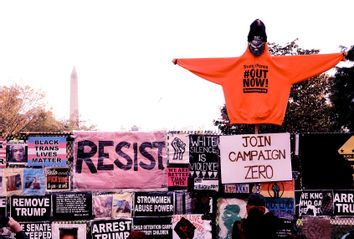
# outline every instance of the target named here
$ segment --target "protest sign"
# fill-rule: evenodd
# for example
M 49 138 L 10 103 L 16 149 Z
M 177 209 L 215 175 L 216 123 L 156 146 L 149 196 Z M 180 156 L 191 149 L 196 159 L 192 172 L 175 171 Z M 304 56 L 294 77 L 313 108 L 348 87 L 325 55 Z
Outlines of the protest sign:
M 90 219 L 92 216 L 92 194 L 88 192 L 69 192 L 67 193 L 57 193 L 53 194 L 53 217 L 56 219 L 74 220 L 85 219 Z
M 49 220 L 51 215 L 51 195 L 46 195 L 44 196 L 11 196 L 10 201 L 10 214 L 15 220 L 20 221 L 36 221 Z
M 47 192 L 51 192 L 68 191 L 70 190 L 70 169 L 68 168 L 53 167 L 51 168 L 45 168 L 46 189 Z
M 218 235 L 220 239 L 226 239 L 231 238 L 232 232 L 233 223 L 236 221 L 240 221 L 241 219 L 246 217 L 246 201 L 242 199 L 232 198 L 219 198 L 217 202 L 217 206 L 218 210 L 216 220 L 219 222 L 218 227 L 219 234 Z
M 148 220 L 144 217 L 133 217 L 133 230 L 143 231 L 146 235 L 146 239 L 172 239 L 172 232 L 171 217 L 149 217 Z
M 145 188 L 160 188 L 168 186 L 165 174 L 167 161 L 165 143 L 166 136 L 164 132 L 153 132 L 149 133 L 139 132 L 127 132 L 123 133 L 105 132 L 77 132 L 75 135 L 74 150 L 75 148 L 74 159 L 75 168 L 73 178 L 73 182 L 74 188 L 91 190 L 92 189 L 109 189 L 136 188 L 140 189 Z
M 114 220 L 98 220 L 92 221 L 91 226 L 91 231 L 92 239 L 127 239 L 129 235 L 132 228 L 132 219 L 118 219 Z
M 266 208 L 276 216 L 280 218 L 291 220 L 294 218 L 295 212 L 295 202 L 294 198 L 273 198 L 265 197 L 265 202 Z
M 14 194 L 18 195 L 22 194 L 24 186 L 23 183 L 23 169 L 21 168 L 6 168 L 4 169 L 5 187 L 5 193 L 7 196 L 14 195 Z
M 52 232 L 51 223 L 49 222 L 24 222 L 20 223 L 24 231 L 29 238 L 30 239 L 51 239 L 52 237 Z
M 96 219 L 97 218 L 111 218 L 112 216 L 112 205 L 113 195 L 111 194 L 101 194 L 97 195 L 93 195 L 93 213 Z
M 334 196 L 333 200 L 334 204 L 334 214 L 337 215 L 354 216 L 354 191 L 352 190 L 335 190 L 334 192 Z
M 221 169 L 221 177 L 222 183 L 247 183 L 258 182 L 285 181 L 292 180 L 292 175 L 290 149 L 290 134 L 286 133 L 280 133 L 276 134 L 241 135 L 221 136 L 220 137 Z
M 24 171 L 24 195 L 44 195 L 45 193 L 45 178 L 44 171 L 43 169 L 25 168 Z
M 172 164 L 189 164 L 189 136 L 188 134 L 176 133 L 168 133 L 167 137 L 167 141 L 168 147 L 167 146 L 168 161 L 169 165 Z
M 189 169 L 188 165 L 187 165 L 183 167 L 181 166 L 170 166 L 167 168 L 168 186 L 169 190 L 183 189 L 187 189 L 188 185 Z
M 123 217 L 131 217 L 132 215 L 132 194 L 128 192 L 124 193 L 114 193 L 113 196 L 113 202 L 111 207 L 112 209 L 112 217 L 116 218 Z
M 212 239 L 212 234 L 211 221 L 209 220 L 204 220 L 202 219 L 202 215 L 194 214 L 190 214 L 186 215 L 173 215 L 172 218 L 172 223 L 173 239 L 182 239 L 186 238 L 201 239 Z
M 318 216 L 321 215 L 333 215 L 333 194 L 332 190 L 303 190 L 300 197 L 299 202 L 299 216 L 304 215 Z
M 87 238 L 86 229 L 87 228 L 86 224 L 75 223 L 65 222 L 53 222 L 52 225 L 52 239 L 63 239 L 65 235 L 66 237 L 70 236 L 73 238 L 81 239 L 85 239 Z
M 60 166 L 65 167 L 67 163 L 66 152 L 66 137 L 62 136 L 29 136 L 27 141 L 28 145 L 28 166 Z
M 193 179 L 193 190 L 209 190 L 218 191 L 219 183 L 218 181 L 219 177 L 219 164 L 220 160 L 219 141 L 219 135 L 190 135 L 190 144 L 189 148 L 190 152 L 190 174 Z
M 136 192 L 134 198 L 134 216 L 163 216 L 172 215 L 174 211 L 174 207 L 173 192 Z

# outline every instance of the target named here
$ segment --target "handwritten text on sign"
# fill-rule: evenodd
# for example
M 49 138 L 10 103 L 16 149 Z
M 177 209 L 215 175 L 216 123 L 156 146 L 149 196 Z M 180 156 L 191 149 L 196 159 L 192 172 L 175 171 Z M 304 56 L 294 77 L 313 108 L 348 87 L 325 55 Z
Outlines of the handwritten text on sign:
M 245 183 L 258 182 L 281 181 L 292 180 L 290 149 L 290 135 L 287 133 L 282 133 L 280 134 L 268 134 L 246 135 L 220 136 L 221 167 L 222 183 Z

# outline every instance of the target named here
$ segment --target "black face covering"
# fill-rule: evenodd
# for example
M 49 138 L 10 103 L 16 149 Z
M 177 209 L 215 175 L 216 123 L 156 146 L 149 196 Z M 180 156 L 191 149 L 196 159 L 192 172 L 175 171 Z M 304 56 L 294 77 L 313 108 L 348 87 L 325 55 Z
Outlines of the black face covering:
M 249 42 L 249 48 L 251 52 L 253 55 L 258 57 L 259 56 L 264 52 L 265 47 L 265 43 L 260 36 L 254 36 L 253 40 Z

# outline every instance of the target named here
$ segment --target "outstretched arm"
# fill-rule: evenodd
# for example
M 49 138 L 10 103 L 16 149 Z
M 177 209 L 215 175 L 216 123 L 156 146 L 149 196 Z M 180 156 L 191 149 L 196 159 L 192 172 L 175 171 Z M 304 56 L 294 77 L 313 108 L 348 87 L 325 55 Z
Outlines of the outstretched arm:
M 172 62 L 188 70 L 202 78 L 217 84 L 222 85 L 225 81 L 230 70 L 234 67 L 237 62 L 239 58 L 237 57 L 232 57 L 228 58 L 187 58 L 173 59 Z

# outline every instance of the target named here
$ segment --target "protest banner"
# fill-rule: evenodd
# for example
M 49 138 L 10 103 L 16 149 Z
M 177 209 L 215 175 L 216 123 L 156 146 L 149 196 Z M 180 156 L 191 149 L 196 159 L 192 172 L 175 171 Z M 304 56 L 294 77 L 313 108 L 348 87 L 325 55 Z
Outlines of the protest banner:
M 24 171 L 24 195 L 44 195 L 45 193 L 45 178 L 44 171 L 43 169 L 25 168 Z
M 70 168 L 52 167 L 53 168 L 48 167 L 50 168 L 45 168 L 46 192 L 52 192 L 69 191 L 70 189 Z
M 352 190 L 335 190 L 334 193 L 333 204 L 334 202 L 334 213 L 335 215 L 348 216 L 354 216 L 354 191 Z
M 60 166 L 65 167 L 67 163 L 66 152 L 66 137 L 62 136 L 29 136 L 27 141 L 28 145 L 28 166 Z
M 10 197 L 10 214 L 15 220 L 20 221 L 38 221 L 49 220 L 51 215 L 51 208 L 52 204 L 50 195 L 40 196 L 16 196 L 14 195 Z
M 51 223 L 47 221 L 48 222 L 24 222 L 20 223 L 24 231 L 28 237 L 30 239 L 51 239 L 52 237 L 52 232 Z
M 221 179 L 222 183 L 245 183 L 260 182 L 283 181 L 292 180 L 292 175 L 290 149 L 290 133 L 279 133 L 277 134 L 240 135 L 220 136 L 221 173 Z
M 300 197 L 299 202 L 299 216 L 306 215 L 316 216 L 325 215 L 333 215 L 333 194 L 332 190 L 303 190 Z
M 93 195 L 93 213 L 96 219 L 97 218 L 111 218 L 112 216 L 112 205 L 113 195 L 111 194 L 101 194 L 97 195 Z
M 186 189 L 187 189 L 188 185 L 189 170 L 189 166 L 187 165 L 183 167 L 181 166 L 177 166 L 173 165 L 175 166 L 170 166 L 167 168 L 168 186 L 169 190 Z
M 88 237 L 87 236 L 86 232 L 87 228 L 86 224 L 75 223 L 71 223 L 66 221 L 67 222 L 52 222 L 52 239 L 63 239 L 65 235 L 66 237 L 70 236 L 73 238 L 81 239 L 85 239 Z
M 23 192 L 24 185 L 23 184 L 23 169 L 21 168 L 6 168 L 4 169 L 5 187 L 5 193 L 8 197 L 9 196 L 16 194 L 17 195 L 21 195 Z
M 172 239 L 172 230 L 171 217 L 147 217 L 149 218 L 143 217 L 133 217 L 133 230 L 143 231 L 146 235 L 146 239 Z
M 53 218 L 56 219 L 71 220 L 88 219 L 92 218 L 92 193 L 88 192 L 67 192 L 65 193 L 55 193 L 52 195 L 53 199 Z
M 186 215 L 173 215 L 172 218 L 172 223 L 173 239 L 182 239 L 186 238 L 201 239 L 212 239 L 212 234 L 211 221 L 209 220 L 204 220 L 202 219 L 202 215 L 194 214 L 190 214 Z
M 240 221 L 241 219 L 246 217 L 246 200 L 234 198 L 219 198 L 217 202 L 217 208 L 218 208 L 216 220 L 217 221 L 219 222 L 218 226 L 218 230 L 219 234 L 218 235 L 220 239 L 227 239 L 231 238 L 232 232 L 233 223 L 236 221 Z
M 190 135 L 190 144 L 189 148 L 190 152 L 190 174 L 193 181 L 193 190 L 207 190 L 218 191 L 219 185 L 219 164 L 220 160 L 219 139 L 219 135 Z
M 91 222 L 91 231 L 92 239 L 127 239 L 131 231 L 132 227 L 132 219 L 117 219 L 115 220 L 95 220 Z
M 172 215 L 174 211 L 174 198 L 172 192 L 136 192 L 134 198 L 134 216 L 163 216 Z
M 76 132 L 74 146 L 75 151 L 74 156 L 74 162 L 75 168 L 73 178 L 73 188 L 90 190 L 93 189 L 121 189 L 128 188 L 143 189 L 160 188 L 167 187 L 167 178 L 165 175 L 167 161 L 165 144 L 166 134 L 163 132 L 153 132 L 149 133 L 141 132 Z
M 112 217 L 114 218 L 127 217 L 131 217 L 132 215 L 132 194 L 128 192 L 124 193 L 114 193 L 113 196 L 113 202 L 111 207 L 112 209 Z
M 5 168 L 6 166 L 6 141 L 1 135 L 0 137 L 0 168 Z
M 176 133 L 168 133 L 167 136 L 167 145 L 168 145 L 167 149 L 168 161 L 169 165 L 174 164 L 189 164 L 189 136 L 188 134 Z

